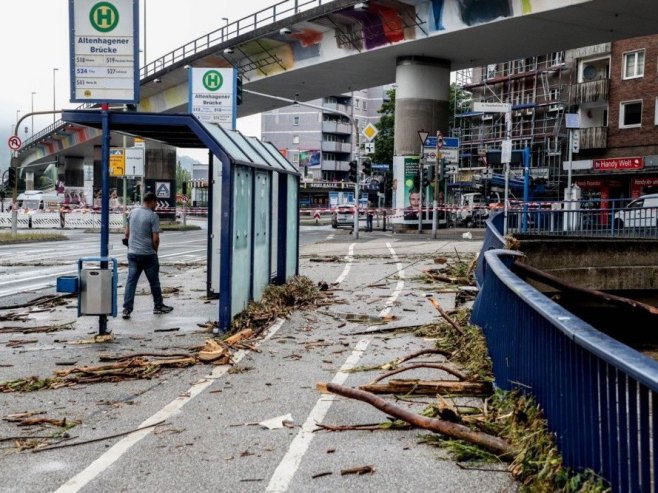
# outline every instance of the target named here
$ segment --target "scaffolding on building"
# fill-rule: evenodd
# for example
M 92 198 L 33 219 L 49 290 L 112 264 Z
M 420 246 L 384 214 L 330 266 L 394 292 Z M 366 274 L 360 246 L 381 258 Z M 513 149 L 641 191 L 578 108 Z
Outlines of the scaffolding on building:
M 456 81 L 458 88 L 470 93 L 470 97 L 462 98 L 455 109 L 452 134 L 461 138 L 460 170 L 474 170 L 488 167 L 487 153 L 499 151 L 506 136 L 505 118 L 503 114 L 479 113 L 472 110 L 472 102 L 502 102 L 512 104 L 512 138 L 513 149 L 531 148 L 531 176 L 537 180 L 545 180 L 547 187 L 557 190 L 560 182 L 564 143 L 567 136 L 564 120 L 564 113 L 569 104 L 570 68 L 565 62 L 565 52 L 554 53 L 483 66 L 457 72 Z

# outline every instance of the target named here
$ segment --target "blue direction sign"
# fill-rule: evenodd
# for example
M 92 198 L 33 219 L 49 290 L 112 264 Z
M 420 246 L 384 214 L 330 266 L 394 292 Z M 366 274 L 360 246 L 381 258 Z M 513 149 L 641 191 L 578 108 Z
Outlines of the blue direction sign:
M 443 137 L 443 148 L 460 148 L 460 139 L 453 137 Z M 428 136 L 425 142 L 425 147 L 437 147 L 437 136 Z

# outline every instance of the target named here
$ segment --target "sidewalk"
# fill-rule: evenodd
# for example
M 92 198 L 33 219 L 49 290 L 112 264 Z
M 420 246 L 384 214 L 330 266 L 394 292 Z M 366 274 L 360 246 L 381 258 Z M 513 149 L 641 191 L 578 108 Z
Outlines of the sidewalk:
M 343 303 L 295 314 L 289 320 L 275 325 L 256 351 L 236 354 L 234 368 L 199 365 L 166 371 L 152 380 L 126 381 L 24 393 L 2 394 L 0 416 L 29 411 L 46 411 L 48 417 L 83 421 L 67 432 L 78 441 L 113 435 L 165 420 L 161 425 L 128 436 L 34 454 L 28 451 L 4 455 L 0 491 L 52 491 L 66 484 L 60 491 L 259 491 L 458 491 L 499 492 L 517 489 L 503 465 L 484 465 L 482 470 L 464 470 L 447 457 L 446 452 L 417 442 L 426 432 L 414 430 L 369 432 L 311 432 L 317 422 L 342 425 L 385 422 L 387 416 L 365 404 L 316 393 L 316 382 L 336 381 L 352 387 L 372 380 L 379 372 L 344 372 L 349 367 L 360 368 L 382 364 L 434 343 L 407 333 L 385 334 L 354 334 L 381 327 L 341 320 L 345 314 L 396 315 L 395 326 L 417 325 L 436 319 L 436 312 L 423 296 L 427 286 L 417 278 L 437 254 L 451 255 L 479 251 L 480 242 L 422 241 L 397 238 L 366 238 L 354 243 L 349 236 L 338 236 L 335 240 L 302 248 L 301 271 L 316 281 L 341 282 L 335 296 Z M 99 353 L 181 352 L 201 344 L 209 336 L 197 325 L 216 318 L 217 302 L 204 300 L 204 267 L 164 265 L 162 286 L 181 290 L 166 301 L 176 308 L 171 315 L 152 316 L 150 295 L 138 296 L 131 321 L 114 320 L 109 323 L 117 338 L 111 343 L 80 345 L 72 342 L 91 338 L 97 327 L 94 319 L 80 319 L 72 329 L 48 334 L 0 334 L 0 382 L 31 375 L 48 376 L 63 363 L 98 364 Z M 34 313 L 26 326 L 69 322 L 75 319 L 72 308 L 61 306 L 52 312 Z M 295 426 L 270 431 L 250 424 L 290 413 Z M 26 434 L 14 424 L 0 421 L 0 438 Z M 341 476 L 340 470 L 369 465 L 375 466 L 374 474 Z M 309 260 L 313 255 L 346 257 L 352 261 L 317 263 Z M 8 340 L 36 340 L 21 347 L 6 348 Z M 418 412 L 426 403 L 397 402 Z M 443 295 L 441 302 L 449 310 L 455 296 Z M 33 431 L 38 435 L 52 434 L 53 428 Z M 0 443 L 9 452 L 12 441 Z M 155 329 L 177 329 L 171 332 L 154 332 Z

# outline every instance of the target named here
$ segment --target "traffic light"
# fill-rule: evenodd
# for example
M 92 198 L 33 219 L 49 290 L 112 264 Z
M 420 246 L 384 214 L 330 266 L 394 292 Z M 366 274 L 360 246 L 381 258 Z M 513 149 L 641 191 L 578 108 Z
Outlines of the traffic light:
M 362 164 L 363 166 L 363 171 L 364 175 L 369 176 L 372 174 L 372 163 L 370 159 L 365 159 Z
M 17 182 L 16 177 L 16 168 L 14 167 L 9 167 L 7 171 L 7 174 L 6 189 L 10 189 L 13 190 L 16 186 Z
M 243 86 L 242 79 L 239 75 L 236 80 L 236 103 L 237 105 L 241 105 L 243 100 Z
M 182 195 L 187 195 L 188 182 L 184 181 L 182 183 Z
M 356 182 L 357 180 L 357 162 L 358 161 L 354 160 L 349 163 L 348 181 L 352 182 Z

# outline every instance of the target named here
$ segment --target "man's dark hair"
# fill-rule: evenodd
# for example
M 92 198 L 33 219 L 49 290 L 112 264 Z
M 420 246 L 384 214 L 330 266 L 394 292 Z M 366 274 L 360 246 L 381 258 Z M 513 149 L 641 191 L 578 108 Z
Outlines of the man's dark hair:
M 152 192 L 148 192 L 144 195 L 143 200 L 144 203 L 149 202 L 153 202 L 157 201 L 157 196 Z

